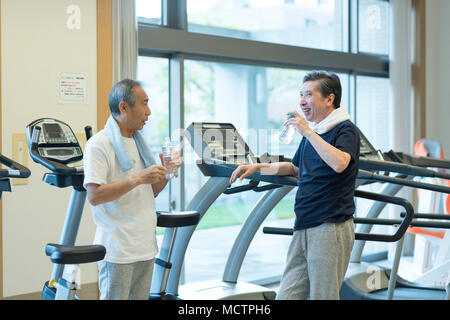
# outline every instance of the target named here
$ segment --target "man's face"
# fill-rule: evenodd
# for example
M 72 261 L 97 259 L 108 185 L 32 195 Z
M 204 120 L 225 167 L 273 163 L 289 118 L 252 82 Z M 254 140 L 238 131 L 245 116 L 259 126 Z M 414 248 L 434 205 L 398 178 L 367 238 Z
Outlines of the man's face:
M 145 91 L 139 86 L 135 86 L 134 89 L 136 97 L 136 101 L 134 106 L 128 107 L 127 117 L 127 121 L 129 129 L 133 131 L 140 130 L 142 129 L 151 113 L 148 103 L 149 99 Z
M 307 81 L 304 83 L 300 93 L 301 98 L 300 101 L 300 107 L 303 113 L 306 120 L 314 123 L 318 123 L 324 119 L 335 109 L 333 105 L 334 97 L 333 93 L 327 97 L 323 97 L 319 90 L 319 86 L 320 80 L 316 80 L 314 81 Z

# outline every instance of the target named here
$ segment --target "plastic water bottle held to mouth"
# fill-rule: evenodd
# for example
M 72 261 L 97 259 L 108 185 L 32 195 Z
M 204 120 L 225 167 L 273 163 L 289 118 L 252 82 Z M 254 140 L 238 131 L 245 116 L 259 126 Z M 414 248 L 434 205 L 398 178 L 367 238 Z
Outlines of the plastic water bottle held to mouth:
M 295 128 L 291 125 L 284 125 L 284 126 L 279 136 L 279 141 L 284 144 L 288 144 L 291 143 L 292 140 L 295 133 Z M 288 120 L 290 118 L 294 115 L 292 114 L 288 114 L 287 117 Z

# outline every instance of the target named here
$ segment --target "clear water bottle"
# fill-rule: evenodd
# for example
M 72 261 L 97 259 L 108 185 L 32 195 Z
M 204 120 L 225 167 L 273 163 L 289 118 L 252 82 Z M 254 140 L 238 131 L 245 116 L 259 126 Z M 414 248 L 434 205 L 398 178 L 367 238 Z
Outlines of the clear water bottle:
M 167 170 L 165 177 L 169 180 L 174 177 L 174 174 L 172 169 L 170 165 L 170 163 L 172 156 L 172 144 L 170 138 L 166 137 L 164 143 L 162 147 L 163 161 L 163 165 Z
M 279 141 L 284 144 L 289 144 L 292 140 L 295 133 L 295 128 L 291 125 L 285 125 L 282 130 L 279 136 Z M 287 119 L 291 118 L 293 116 L 292 114 L 288 114 Z

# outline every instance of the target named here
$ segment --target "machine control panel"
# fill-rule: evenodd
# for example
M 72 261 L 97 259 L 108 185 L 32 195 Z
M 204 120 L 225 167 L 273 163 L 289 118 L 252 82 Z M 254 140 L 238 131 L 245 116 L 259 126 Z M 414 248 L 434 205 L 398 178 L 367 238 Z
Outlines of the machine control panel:
M 40 157 L 66 164 L 69 163 L 81 160 L 83 156 L 82 149 L 77 139 L 70 126 L 63 122 L 55 119 L 47 118 L 38 119 L 27 126 L 26 131 L 28 144 L 30 148 L 33 143 L 37 143 L 37 150 Z M 37 141 L 33 141 L 34 138 Z
M 193 122 L 186 130 L 186 136 L 190 142 L 196 153 L 203 161 L 212 161 L 218 163 L 226 163 L 238 165 L 243 164 L 256 163 L 256 159 L 246 143 L 242 138 L 237 130 L 232 124 L 228 123 L 198 122 Z M 383 160 L 383 155 L 378 149 L 377 151 L 359 129 L 360 141 L 360 157 L 364 159 L 377 160 Z
M 186 129 L 186 135 L 197 155 L 204 161 L 209 161 L 218 163 L 239 165 L 242 164 L 256 163 L 256 159 L 246 143 L 232 124 L 228 123 L 194 122 Z
M 373 160 L 383 160 L 383 158 L 382 153 L 378 150 L 376 150 L 373 146 L 360 130 L 358 128 L 360 139 L 360 158 L 363 158 Z

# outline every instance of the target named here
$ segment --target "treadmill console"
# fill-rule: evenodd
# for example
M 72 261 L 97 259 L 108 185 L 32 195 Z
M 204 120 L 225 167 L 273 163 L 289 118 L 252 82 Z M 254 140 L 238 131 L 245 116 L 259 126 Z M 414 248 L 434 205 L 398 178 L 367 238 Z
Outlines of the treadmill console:
M 256 159 L 246 143 L 232 124 L 228 123 L 194 122 L 186 130 L 186 136 L 196 153 L 201 159 L 202 161 L 226 164 L 236 165 L 256 163 Z
M 197 155 L 204 161 L 227 164 L 233 164 L 238 165 L 243 164 L 256 163 L 257 159 L 251 151 L 236 129 L 232 124 L 228 123 L 194 122 L 186 129 L 186 136 L 194 149 Z M 378 152 L 358 128 L 360 137 L 360 157 L 365 159 L 376 160 L 383 160 L 382 152 Z
M 77 139 L 70 126 L 63 122 L 55 119 L 47 118 L 42 118 L 31 123 L 26 127 L 27 141 L 30 149 L 30 151 L 33 143 L 37 144 L 37 148 L 38 156 L 50 160 L 65 164 L 76 162 L 82 159 L 83 157 L 82 149 Z
M 360 139 L 360 158 L 362 158 L 374 160 L 383 160 L 383 156 L 382 156 L 381 152 L 377 151 L 373 146 L 358 128 Z

